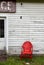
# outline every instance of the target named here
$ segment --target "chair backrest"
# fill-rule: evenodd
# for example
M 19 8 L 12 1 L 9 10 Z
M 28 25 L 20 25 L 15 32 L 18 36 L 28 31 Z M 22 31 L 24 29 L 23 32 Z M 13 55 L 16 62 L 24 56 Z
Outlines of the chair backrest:
M 31 42 L 29 41 L 27 41 L 23 43 L 22 48 L 26 50 L 31 50 L 32 47 L 33 49 L 33 46 Z

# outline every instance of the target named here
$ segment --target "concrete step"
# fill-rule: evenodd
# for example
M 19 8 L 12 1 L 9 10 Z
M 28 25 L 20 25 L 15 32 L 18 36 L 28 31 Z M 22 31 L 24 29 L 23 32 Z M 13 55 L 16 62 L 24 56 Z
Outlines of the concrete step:
M 0 50 L 0 55 L 6 55 L 6 51 L 4 50 Z

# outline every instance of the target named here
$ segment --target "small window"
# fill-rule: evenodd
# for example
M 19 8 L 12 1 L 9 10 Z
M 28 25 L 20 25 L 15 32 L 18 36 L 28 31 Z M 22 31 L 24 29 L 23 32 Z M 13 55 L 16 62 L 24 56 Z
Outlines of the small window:
M 4 20 L 0 20 L 0 38 L 4 38 Z

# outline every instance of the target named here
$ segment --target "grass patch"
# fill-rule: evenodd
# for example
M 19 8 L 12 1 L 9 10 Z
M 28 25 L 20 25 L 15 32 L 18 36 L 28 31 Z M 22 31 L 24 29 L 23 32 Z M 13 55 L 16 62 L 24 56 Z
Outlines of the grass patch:
M 29 58 L 24 59 L 24 57 L 21 61 L 20 58 L 17 56 L 13 56 L 15 57 L 10 56 L 12 57 L 8 57 L 8 59 L 6 61 L 2 62 L 0 62 L 0 65 L 24 65 L 25 62 L 30 62 L 30 64 L 28 65 L 44 65 L 44 56 L 33 56 L 32 60 L 28 59 Z

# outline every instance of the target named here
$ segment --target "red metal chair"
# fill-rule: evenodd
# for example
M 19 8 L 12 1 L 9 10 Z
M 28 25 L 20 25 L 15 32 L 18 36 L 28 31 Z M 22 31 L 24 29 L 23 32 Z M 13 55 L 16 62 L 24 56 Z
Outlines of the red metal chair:
M 22 46 L 22 50 L 20 56 L 21 60 L 23 56 L 24 57 L 32 58 L 33 50 L 33 46 L 31 42 L 29 41 L 25 41 L 27 42 L 24 42 Z

